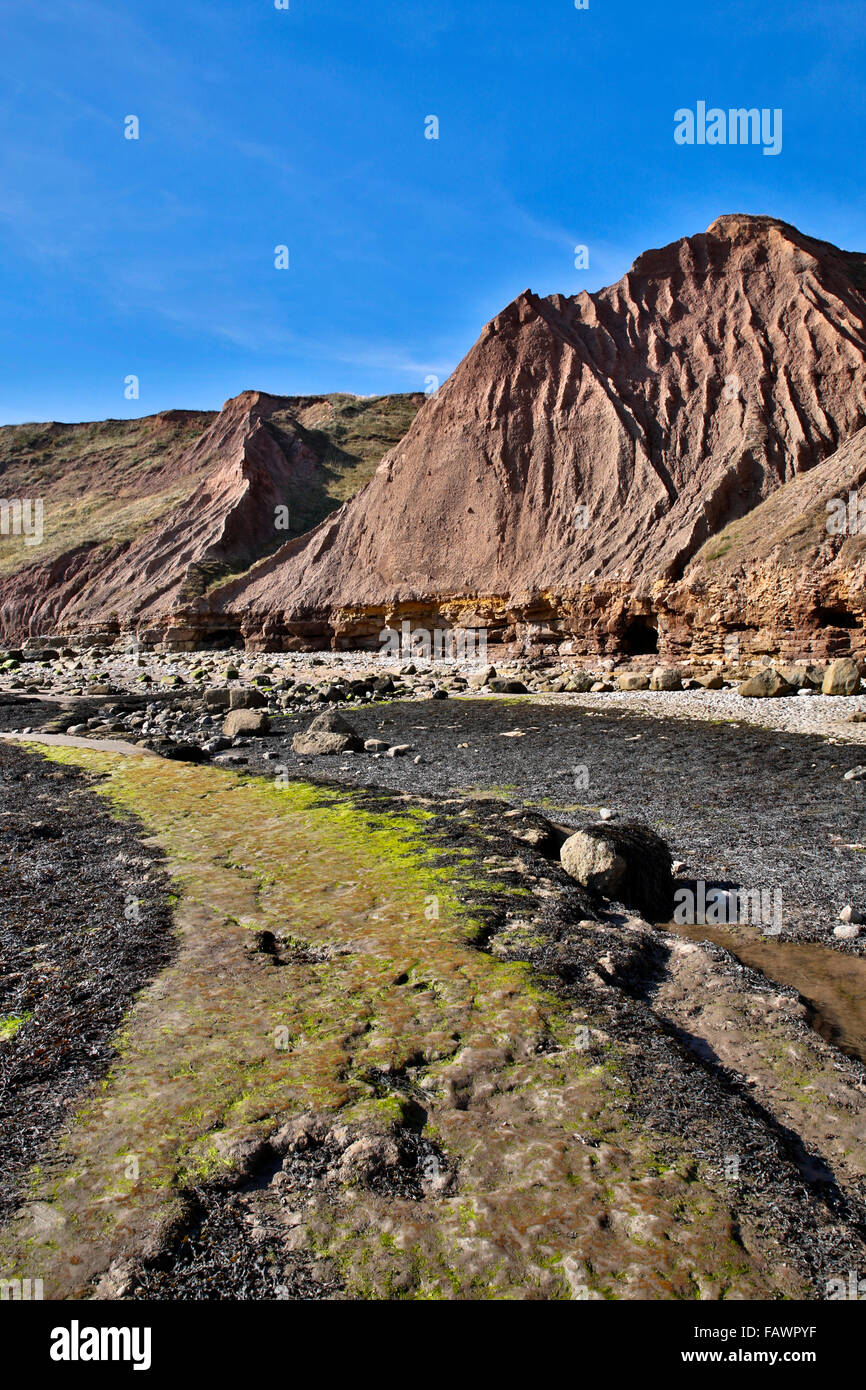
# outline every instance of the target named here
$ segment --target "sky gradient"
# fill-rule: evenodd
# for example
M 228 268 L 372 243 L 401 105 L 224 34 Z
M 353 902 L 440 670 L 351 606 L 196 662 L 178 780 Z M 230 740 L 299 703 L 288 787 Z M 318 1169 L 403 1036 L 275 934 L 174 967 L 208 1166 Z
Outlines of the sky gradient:
M 286 394 L 423 390 L 430 375 L 444 379 L 476 339 L 484 323 L 527 286 L 541 294 L 598 288 L 619 278 L 642 250 L 699 231 L 724 212 L 769 213 L 848 249 L 866 250 L 866 90 L 866 6 L 859 0 L 636 3 L 632 0 L 591 0 L 583 11 L 570 0 L 377 0 L 290 0 L 286 11 L 269 0 L 141 0 L 121 6 L 90 0 L 47 6 L 28 0 L 0 0 L 0 423 L 138 416 L 173 407 L 215 408 L 246 387 Z M 782 152 L 767 158 L 757 146 L 677 145 L 674 112 L 697 103 L 783 109 Z M 439 140 L 425 140 L 425 117 L 439 117 Z M 140 119 L 140 139 L 123 138 L 128 115 Z M 289 270 L 274 268 L 278 245 L 289 246 Z M 575 245 L 589 247 L 589 267 L 575 269 Z M 124 382 L 139 377 L 139 399 L 126 399 Z

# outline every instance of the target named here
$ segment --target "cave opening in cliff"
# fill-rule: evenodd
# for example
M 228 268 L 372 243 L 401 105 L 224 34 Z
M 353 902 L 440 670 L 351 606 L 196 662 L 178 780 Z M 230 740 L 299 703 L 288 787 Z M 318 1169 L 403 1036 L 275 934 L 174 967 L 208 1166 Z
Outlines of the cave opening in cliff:
M 835 609 L 822 607 L 817 610 L 816 617 L 821 626 L 851 629 L 857 629 L 861 624 L 856 615 L 845 609 Z
M 639 616 L 632 619 L 624 630 L 621 641 L 622 650 L 625 655 L 632 656 L 654 654 L 658 652 L 658 634 L 657 629 L 648 617 Z
M 244 644 L 238 629 L 228 628 L 213 630 L 203 635 L 201 639 L 200 644 L 202 650 L 231 650 L 237 648 L 243 648 Z

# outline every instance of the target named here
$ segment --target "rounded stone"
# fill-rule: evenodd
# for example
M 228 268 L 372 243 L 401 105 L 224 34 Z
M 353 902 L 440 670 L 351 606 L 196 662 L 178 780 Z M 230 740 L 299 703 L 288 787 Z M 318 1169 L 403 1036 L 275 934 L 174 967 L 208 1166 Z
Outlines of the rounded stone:
M 578 831 L 564 842 L 560 851 L 560 859 L 564 869 L 574 879 L 588 889 L 610 896 L 616 891 L 626 872 L 626 862 L 608 841 Z
M 830 664 L 825 673 L 821 689 L 824 695 L 835 695 L 849 696 L 857 694 L 860 686 L 860 672 L 857 662 L 849 658 L 840 658 Z

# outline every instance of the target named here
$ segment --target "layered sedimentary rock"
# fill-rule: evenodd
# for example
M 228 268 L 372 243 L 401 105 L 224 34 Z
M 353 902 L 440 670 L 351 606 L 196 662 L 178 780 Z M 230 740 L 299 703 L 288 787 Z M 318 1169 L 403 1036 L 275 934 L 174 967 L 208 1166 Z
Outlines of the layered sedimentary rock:
M 768 655 L 796 663 L 801 658 L 829 659 L 848 652 L 866 656 L 866 428 L 811 471 L 787 483 L 740 521 L 732 523 L 698 552 L 680 583 L 664 587 L 654 595 L 667 650 L 687 658 L 722 658 L 733 664 Z
M 833 537 L 818 514 L 829 492 L 858 487 L 866 412 L 866 256 L 836 249 L 770 217 L 722 216 L 704 232 L 642 255 L 619 283 L 595 293 L 541 298 L 527 289 L 494 320 L 434 397 L 280 398 L 246 391 L 212 417 L 168 416 L 137 423 L 131 483 L 126 450 L 117 456 L 119 506 L 107 505 L 116 478 L 99 472 L 95 521 L 86 485 L 78 509 L 50 492 L 45 516 L 55 529 L 40 555 L 0 540 L 0 641 L 57 630 L 127 629 L 180 648 L 244 638 L 254 647 L 378 647 L 385 626 L 484 628 L 489 640 L 526 653 L 666 655 L 680 659 L 824 656 L 861 648 L 863 573 L 856 533 Z M 28 466 L 38 484 L 40 459 L 34 445 Z M 0 430 L 0 482 L 8 473 Z
M 658 591 L 677 584 L 704 543 L 791 480 L 822 462 L 866 423 L 866 261 L 769 218 L 728 215 L 705 232 L 642 255 L 620 282 L 597 293 L 541 299 L 527 290 L 491 322 L 447 383 L 422 407 L 405 438 L 385 457 L 366 488 L 308 536 L 290 543 L 198 606 L 203 619 L 218 611 L 236 616 L 251 643 L 276 646 L 319 641 L 339 645 L 375 644 L 383 626 L 409 620 L 485 626 L 493 640 L 586 652 L 661 650 L 683 644 L 659 627 Z M 672 614 L 684 608 L 671 596 Z

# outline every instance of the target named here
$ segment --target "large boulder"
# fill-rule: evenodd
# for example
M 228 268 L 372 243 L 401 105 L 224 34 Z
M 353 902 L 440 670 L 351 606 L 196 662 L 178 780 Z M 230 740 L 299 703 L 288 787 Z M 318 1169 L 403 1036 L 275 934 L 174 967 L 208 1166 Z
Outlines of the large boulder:
M 301 755 L 329 755 L 362 750 L 363 742 L 355 730 L 338 712 L 329 710 L 315 717 L 306 731 L 295 735 L 292 742 L 293 751 Z
M 650 683 L 649 677 L 644 673 L 622 672 L 616 675 L 617 685 L 621 691 L 641 691 L 649 689 Z
M 657 667 L 653 670 L 650 682 L 650 689 L 656 691 L 682 691 L 682 679 L 680 671 L 674 668 Z
M 473 672 L 468 676 L 468 685 L 470 689 L 478 690 L 487 685 L 492 680 L 496 678 L 497 674 L 494 666 L 488 666 L 482 670 Z
M 267 714 L 258 710 L 237 709 L 230 711 L 223 724 L 223 733 L 225 737 L 231 738 L 243 735 L 255 735 L 267 733 L 270 726 Z
M 260 691 L 253 689 L 232 689 L 230 693 L 230 710 L 258 709 L 266 706 L 267 701 Z
M 857 662 L 849 658 L 841 658 L 832 662 L 826 670 L 821 688 L 824 695 L 833 695 L 850 696 L 858 693 L 860 686 L 860 672 Z
M 745 698 L 772 698 L 794 694 L 794 687 L 787 682 L 778 672 L 768 668 L 759 672 L 741 684 L 738 689 L 739 695 Z
M 231 705 L 231 698 L 232 692 L 226 687 L 213 687 L 205 690 L 203 694 L 204 703 L 206 708 L 212 710 L 230 709 Z
M 794 689 L 821 689 L 824 673 L 823 669 L 812 665 L 781 665 L 778 672 Z
M 560 850 L 560 860 L 567 873 L 589 890 L 620 901 L 652 920 L 669 920 L 673 904 L 672 856 L 668 845 L 648 827 L 636 823 L 606 824 L 588 826 L 566 839 Z
M 613 844 L 606 839 L 581 831 L 567 838 L 560 849 L 560 860 L 567 873 L 584 887 L 609 897 L 614 897 L 626 873 L 627 865 L 625 859 L 618 854 Z
M 525 694 L 529 693 L 527 686 L 521 681 L 513 678 L 495 677 L 489 680 L 488 683 L 490 690 L 500 694 Z

